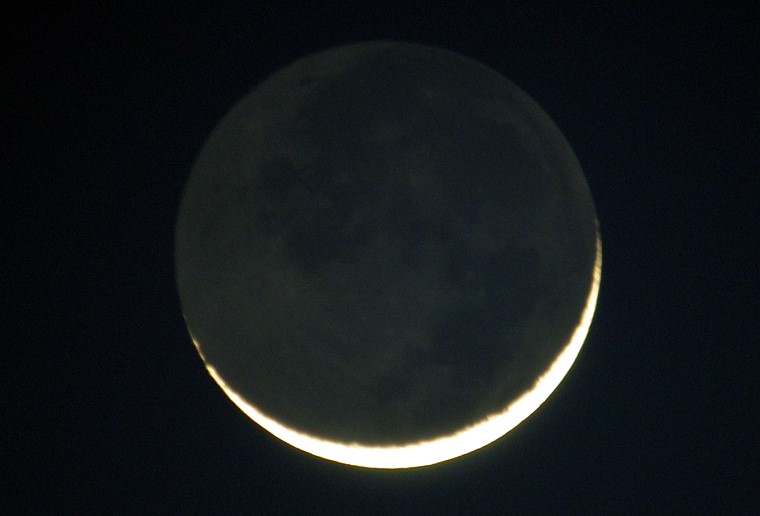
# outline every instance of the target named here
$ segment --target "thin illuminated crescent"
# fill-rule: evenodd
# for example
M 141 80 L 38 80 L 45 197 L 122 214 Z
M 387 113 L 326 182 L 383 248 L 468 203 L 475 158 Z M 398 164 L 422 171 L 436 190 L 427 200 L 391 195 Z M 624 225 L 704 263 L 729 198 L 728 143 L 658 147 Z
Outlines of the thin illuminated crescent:
M 208 372 L 233 402 L 251 419 L 276 437 L 301 450 L 322 458 L 346 464 L 370 468 L 400 469 L 431 465 L 461 456 L 483 447 L 503 436 L 532 414 L 553 392 L 568 372 L 579 353 L 589 330 L 596 304 L 601 277 L 602 250 L 600 237 L 597 233 L 596 244 L 596 254 L 591 285 L 585 306 L 571 339 L 543 375 L 538 378 L 532 389 L 510 404 L 501 412 L 490 415 L 478 422 L 455 433 L 430 440 L 394 446 L 371 446 L 334 442 L 303 433 L 284 425 L 262 413 L 231 388 L 211 365 L 206 364 Z M 200 344 L 194 340 L 196 347 L 200 351 Z

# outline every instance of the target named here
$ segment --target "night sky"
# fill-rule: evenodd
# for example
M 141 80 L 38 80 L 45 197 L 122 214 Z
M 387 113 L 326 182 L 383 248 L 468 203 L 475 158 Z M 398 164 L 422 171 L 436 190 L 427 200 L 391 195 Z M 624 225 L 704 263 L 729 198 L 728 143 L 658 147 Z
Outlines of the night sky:
M 237 8 L 164 3 L 108 8 L 77 2 L 76 6 L 2 8 L 2 114 L 4 331 L 9 358 L 4 376 L 1 513 L 401 513 L 470 514 L 541 513 L 750 513 L 759 509 L 754 481 L 760 462 L 757 424 L 759 287 L 760 91 L 760 9 L 659 6 L 652 10 L 530 2 L 530 7 L 362 7 L 318 8 L 311 5 L 248 2 Z M 564 382 L 539 410 L 500 441 L 469 455 L 437 466 L 404 471 L 368 470 L 339 465 L 301 453 L 261 430 L 231 403 L 206 372 L 184 327 L 174 276 L 174 229 L 181 192 L 197 153 L 219 119 L 256 84 L 300 56 L 336 45 L 370 39 L 396 39 L 441 46 L 485 63 L 519 85 L 550 114 L 570 142 L 587 176 L 600 222 L 604 255 L 601 289 L 594 322 L 583 350 Z

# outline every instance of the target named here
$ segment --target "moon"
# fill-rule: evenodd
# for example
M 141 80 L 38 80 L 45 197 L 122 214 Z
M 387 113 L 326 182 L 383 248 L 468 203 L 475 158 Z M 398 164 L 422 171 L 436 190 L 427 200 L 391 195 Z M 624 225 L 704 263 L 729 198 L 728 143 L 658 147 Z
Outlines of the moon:
M 373 468 L 406 468 L 433 464 L 469 453 L 500 438 L 534 412 L 561 382 L 580 351 L 591 323 L 601 277 L 601 242 L 594 205 L 584 174 L 569 144 L 549 116 L 517 86 L 483 64 L 449 51 L 417 44 L 381 41 L 347 45 L 310 55 L 273 74 L 233 107 L 210 134 L 193 167 L 179 207 L 175 244 L 177 284 L 187 329 L 209 373 L 234 403 L 257 424 L 294 447 L 332 461 Z

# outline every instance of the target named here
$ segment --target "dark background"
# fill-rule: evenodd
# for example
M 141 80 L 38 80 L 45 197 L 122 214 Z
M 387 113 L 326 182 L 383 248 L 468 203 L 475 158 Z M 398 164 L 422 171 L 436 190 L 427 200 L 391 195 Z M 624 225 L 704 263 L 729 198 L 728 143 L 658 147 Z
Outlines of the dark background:
M 235 8 L 159 2 L 107 8 L 88 2 L 56 6 L 2 7 L 2 180 L 5 361 L 0 512 L 339 513 L 584 513 L 637 512 L 746 513 L 758 510 L 753 479 L 758 469 L 758 196 L 760 192 L 759 9 L 660 5 L 655 9 L 558 2 L 492 8 L 433 4 L 397 9 L 390 6 L 324 8 L 306 3 L 277 7 L 251 2 Z M 576 151 L 595 198 L 604 244 L 603 278 L 595 320 L 585 346 L 566 380 L 536 413 L 501 440 L 477 452 L 437 466 L 407 471 L 377 471 L 346 467 L 306 455 L 271 437 L 237 410 L 206 373 L 184 328 L 174 281 L 173 234 L 180 193 L 194 159 L 210 130 L 232 105 L 266 76 L 305 54 L 331 46 L 366 39 L 399 39 L 442 46 L 486 63 L 519 85 L 552 116 Z

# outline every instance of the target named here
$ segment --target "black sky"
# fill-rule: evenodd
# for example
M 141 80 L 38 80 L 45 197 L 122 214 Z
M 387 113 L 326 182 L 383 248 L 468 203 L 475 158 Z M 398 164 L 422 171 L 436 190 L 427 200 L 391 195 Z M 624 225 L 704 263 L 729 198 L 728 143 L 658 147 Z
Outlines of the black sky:
M 2 513 L 160 512 L 229 513 L 639 513 L 643 512 L 744 513 L 759 509 L 753 483 L 760 457 L 757 435 L 758 309 L 758 195 L 760 191 L 759 8 L 664 6 L 653 9 L 530 2 L 530 6 L 393 8 L 389 6 L 322 8 L 302 3 L 226 7 L 162 3 L 108 8 L 79 1 L 76 6 L 4 8 L 0 50 L 3 60 L 3 238 L 8 365 L 4 380 L 3 484 L 0 507 Z M 185 331 L 174 280 L 173 231 L 181 191 L 197 152 L 220 117 L 258 82 L 300 56 L 330 46 L 368 39 L 398 39 L 442 46 L 484 62 L 520 86 L 551 115 L 577 153 L 594 195 L 604 243 L 603 279 L 595 320 L 585 347 L 564 383 L 536 413 L 502 440 L 478 452 L 432 468 L 393 472 L 349 468 L 307 456 L 261 431 L 233 406 L 207 375 Z

